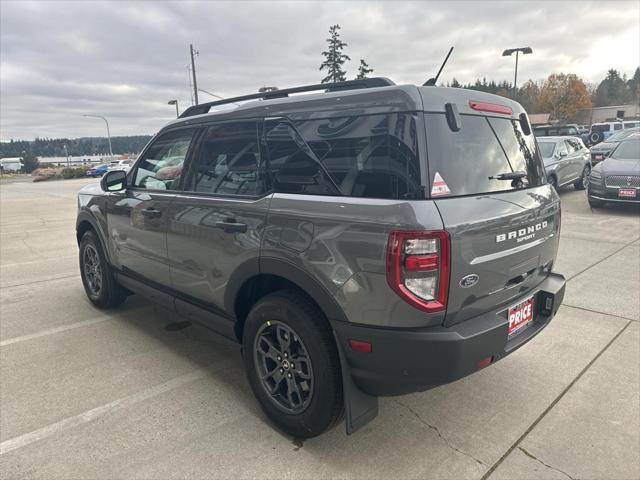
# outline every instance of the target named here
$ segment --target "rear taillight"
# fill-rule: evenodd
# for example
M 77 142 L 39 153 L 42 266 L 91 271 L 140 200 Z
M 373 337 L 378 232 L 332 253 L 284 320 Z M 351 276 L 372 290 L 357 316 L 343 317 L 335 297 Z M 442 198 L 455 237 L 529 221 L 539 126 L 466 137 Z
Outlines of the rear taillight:
M 392 231 L 389 236 L 387 248 L 387 280 L 391 288 L 401 297 L 410 304 L 417 308 L 427 312 L 436 312 L 446 309 L 448 292 L 450 259 L 450 242 L 448 233 L 444 231 Z

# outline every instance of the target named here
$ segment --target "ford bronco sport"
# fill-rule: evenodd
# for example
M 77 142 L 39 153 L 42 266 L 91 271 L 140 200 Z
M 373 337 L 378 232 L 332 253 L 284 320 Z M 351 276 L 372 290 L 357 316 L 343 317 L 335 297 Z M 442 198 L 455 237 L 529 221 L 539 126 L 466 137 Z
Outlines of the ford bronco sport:
M 184 316 L 205 322 L 219 333 L 240 343 L 249 384 L 267 416 L 281 429 L 297 437 L 317 436 L 345 417 L 348 434 L 378 415 L 378 397 L 421 391 L 459 379 L 503 358 L 537 335 L 552 319 L 564 298 L 565 277 L 553 272 L 560 232 L 560 201 L 547 179 L 527 115 L 517 102 L 481 92 L 454 88 L 398 86 L 384 77 L 266 92 L 193 106 L 155 135 L 128 172 L 110 171 L 99 184 L 83 187 L 78 196 L 77 236 L 82 280 L 89 299 L 99 308 L 116 307 L 132 292 L 147 296 Z M 213 112 L 219 105 L 236 103 L 234 108 Z

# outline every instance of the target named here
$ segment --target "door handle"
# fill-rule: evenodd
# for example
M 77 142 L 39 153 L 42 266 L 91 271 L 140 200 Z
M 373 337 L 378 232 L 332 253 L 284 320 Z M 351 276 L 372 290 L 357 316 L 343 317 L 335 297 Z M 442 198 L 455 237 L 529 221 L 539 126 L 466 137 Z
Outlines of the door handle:
M 245 233 L 247 230 L 247 224 L 241 223 L 236 222 L 235 219 L 228 218 L 224 221 L 220 221 L 215 223 L 215 228 L 219 228 L 228 233 L 234 232 Z
M 161 216 L 162 212 L 159 210 L 152 208 L 146 208 L 141 211 L 142 215 L 148 218 L 157 218 Z

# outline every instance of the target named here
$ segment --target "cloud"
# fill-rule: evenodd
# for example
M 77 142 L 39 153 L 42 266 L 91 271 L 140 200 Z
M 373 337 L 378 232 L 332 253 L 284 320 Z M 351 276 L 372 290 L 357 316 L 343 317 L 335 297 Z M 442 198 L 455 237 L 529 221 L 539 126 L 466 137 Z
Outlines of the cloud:
M 360 58 L 365 58 L 378 75 L 390 77 L 397 83 L 422 83 L 436 71 L 450 45 L 457 47 L 441 79 L 468 82 L 482 77 L 512 80 L 514 59 L 500 56 L 504 48 L 530 45 L 535 53 L 520 59 L 518 81 L 545 79 L 551 72 L 573 72 L 590 82 L 598 82 L 610 67 L 630 74 L 639 65 L 640 9 L 638 2 L 394 2 L 69 2 L 1 2 L 0 7 L 0 139 L 44 137 L 104 135 L 104 124 L 79 116 L 83 113 L 97 113 L 109 117 L 113 135 L 153 133 L 173 117 L 174 108 L 166 102 L 177 97 L 182 110 L 191 103 L 188 70 L 188 44 L 193 43 L 201 54 L 196 58 L 199 87 L 225 97 L 254 92 L 263 85 L 284 87 L 317 82 L 323 77 L 318 69 L 329 25 L 338 23 L 352 61 L 346 70 L 353 77 Z M 212 98 L 201 92 L 201 102 Z

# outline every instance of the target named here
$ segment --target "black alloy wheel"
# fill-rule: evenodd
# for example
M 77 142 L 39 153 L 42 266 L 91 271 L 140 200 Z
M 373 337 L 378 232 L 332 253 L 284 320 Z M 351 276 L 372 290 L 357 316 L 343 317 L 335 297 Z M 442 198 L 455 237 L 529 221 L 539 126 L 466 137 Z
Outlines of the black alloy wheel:
M 85 281 L 90 298 L 95 299 L 99 298 L 102 290 L 103 278 L 103 274 L 98 252 L 92 244 L 89 244 L 85 246 L 83 254 L 83 273 Z
M 254 347 L 254 357 L 255 367 L 260 377 L 262 385 L 269 397 L 279 409 L 286 413 L 295 414 L 303 412 L 308 406 L 312 398 L 314 385 L 313 371 L 310 358 L 306 347 L 296 332 L 290 326 L 278 321 L 268 321 L 260 327 L 255 338 Z

